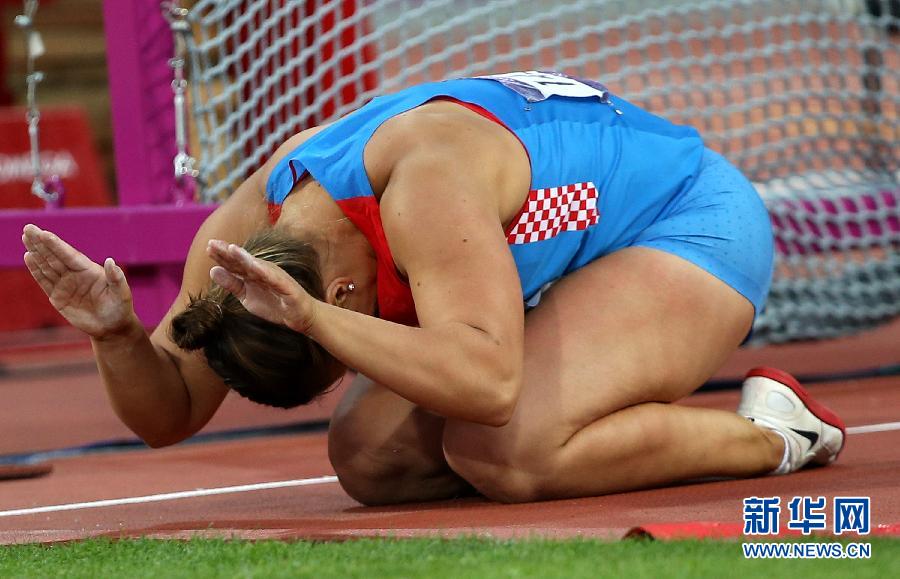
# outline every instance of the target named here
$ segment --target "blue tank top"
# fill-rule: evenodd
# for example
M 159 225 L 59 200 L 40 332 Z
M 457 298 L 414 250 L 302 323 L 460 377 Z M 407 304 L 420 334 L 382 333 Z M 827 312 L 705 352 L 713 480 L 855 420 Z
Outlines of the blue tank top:
M 601 84 L 557 74 L 534 71 L 423 84 L 377 98 L 317 133 L 278 162 L 267 182 L 267 201 L 279 206 L 302 177 L 308 172 L 335 200 L 349 219 L 365 234 L 376 252 L 379 316 L 406 324 L 416 324 L 415 310 L 408 284 L 398 276 L 382 226 L 376 199 L 363 164 L 363 150 L 376 129 L 388 119 L 437 98 L 449 98 L 475 106 L 510 130 L 526 148 L 532 169 L 529 196 L 505 233 L 516 264 L 526 305 L 534 306 L 543 290 L 559 278 L 606 254 L 629 244 L 666 209 L 697 177 L 704 143 L 694 128 L 676 125 L 609 94 Z

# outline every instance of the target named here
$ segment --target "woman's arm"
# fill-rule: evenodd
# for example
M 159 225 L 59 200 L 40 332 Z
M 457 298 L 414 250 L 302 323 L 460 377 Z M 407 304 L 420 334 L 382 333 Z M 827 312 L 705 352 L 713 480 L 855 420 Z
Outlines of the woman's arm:
M 33 225 L 26 228 L 23 239 L 27 249 L 25 263 L 53 304 L 71 324 L 90 335 L 98 366 L 113 409 L 122 421 L 150 446 L 159 447 L 177 443 L 198 431 L 211 419 L 229 389 L 208 366 L 200 353 L 189 353 L 180 349 L 169 337 L 171 321 L 196 296 L 209 288 L 209 270 L 215 264 L 206 253 L 207 242 L 213 238 L 242 243 L 253 233 L 269 224 L 264 192 L 265 183 L 270 171 L 281 158 L 324 127 L 316 127 L 290 137 L 263 167 L 242 183 L 228 199 L 208 217 L 196 234 L 187 257 L 179 295 L 159 325 L 149 336 L 134 313 L 130 292 L 123 271 L 110 260 L 103 266 L 95 263 L 50 232 L 42 231 Z
M 483 157 L 475 159 L 445 141 L 418 147 L 416 153 L 404 156 L 394 167 L 381 201 L 381 214 L 395 260 L 404 269 L 413 292 L 420 328 L 411 328 L 329 306 L 318 307 L 308 334 L 347 364 L 413 402 L 444 416 L 499 426 L 508 421 L 517 400 L 521 383 L 524 316 L 519 278 L 498 217 L 496 200 L 483 193 L 497 187 L 492 170 L 485 170 Z
M 225 268 L 214 271 L 215 280 L 237 296 L 251 312 L 309 335 L 344 363 L 409 400 L 443 416 L 492 425 L 504 425 L 513 412 L 521 384 L 524 319 L 521 290 L 518 275 L 499 220 L 496 197 L 488 193 L 504 186 L 494 164 L 484 162 L 504 153 L 484 144 L 454 141 L 454 135 L 430 135 L 418 132 L 414 144 L 393 165 L 381 202 L 381 215 L 394 257 L 409 277 L 421 327 L 407 327 L 313 300 L 280 269 L 253 258 L 238 247 L 212 242 L 209 252 Z M 272 290 L 272 300 L 260 300 L 260 291 L 246 292 L 248 284 L 264 285 Z
M 90 335 L 100 372 L 113 409 L 122 421 L 148 444 L 155 447 L 173 444 L 193 434 L 207 423 L 224 398 L 228 388 L 207 366 L 201 355 L 183 352 L 167 337 L 171 319 L 187 305 L 190 295 L 197 295 L 209 286 L 208 270 L 213 264 L 205 252 L 206 242 L 214 236 L 241 243 L 252 232 L 265 224 L 266 210 L 258 176 L 253 176 L 204 222 L 194 239 L 186 263 L 180 295 L 152 335 L 148 335 L 134 313 L 130 290 L 122 270 L 109 258 L 102 267 L 55 235 L 29 224 L 22 237 L 27 249 L 26 264 L 53 304 L 70 323 Z

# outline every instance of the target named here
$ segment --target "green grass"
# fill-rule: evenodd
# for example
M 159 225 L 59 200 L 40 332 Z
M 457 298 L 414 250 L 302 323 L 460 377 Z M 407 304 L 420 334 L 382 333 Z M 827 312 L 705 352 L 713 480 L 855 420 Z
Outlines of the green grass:
M 93 540 L 53 546 L 31 545 L 0 547 L 0 577 L 46 578 L 67 577 L 103 578 L 110 577 L 166 579 L 170 578 L 255 577 L 373 578 L 382 577 L 473 578 L 496 577 L 523 578 L 624 577 L 631 578 L 692 577 L 795 577 L 870 577 L 883 579 L 900 576 L 900 539 L 864 539 L 873 545 L 871 560 L 744 560 L 739 543 L 703 541 L 658 542 L 648 541 L 601 542 L 585 540 L 563 541 L 504 541 L 472 539 L 361 540 L 337 543 L 201 540 L 181 541 L 143 540 Z

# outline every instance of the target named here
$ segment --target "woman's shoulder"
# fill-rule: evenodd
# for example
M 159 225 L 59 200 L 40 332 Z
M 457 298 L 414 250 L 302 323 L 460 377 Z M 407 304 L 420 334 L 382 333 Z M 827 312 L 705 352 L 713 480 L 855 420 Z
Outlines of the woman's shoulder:
M 259 171 L 258 176 L 261 183 L 265 184 L 268 180 L 272 172 L 279 162 L 321 131 L 328 127 L 332 123 L 328 123 L 309 128 L 299 132 L 290 137 L 283 142 L 263 165 Z

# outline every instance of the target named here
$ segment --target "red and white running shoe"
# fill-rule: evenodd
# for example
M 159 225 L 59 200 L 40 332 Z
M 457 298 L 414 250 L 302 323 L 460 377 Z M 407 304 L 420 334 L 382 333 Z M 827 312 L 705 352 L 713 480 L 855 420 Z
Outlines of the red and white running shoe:
M 792 375 L 773 368 L 761 367 L 749 371 L 743 385 L 741 402 L 737 412 L 760 426 L 768 428 L 781 435 L 787 445 L 785 458 L 773 474 L 785 474 L 799 470 L 808 465 L 827 465 L 835 460 L 843 447 L 846 435 L 844 422 L 833 412 L 812 398 Z

